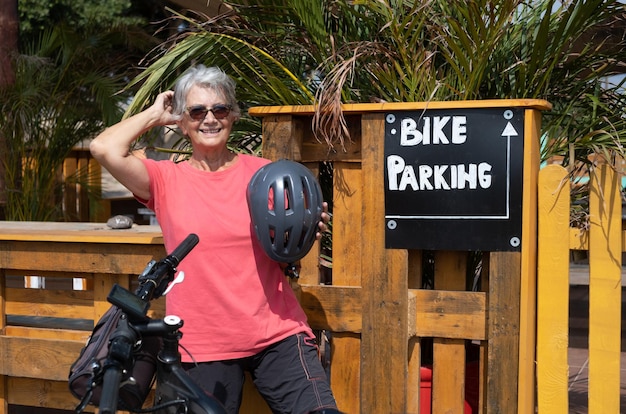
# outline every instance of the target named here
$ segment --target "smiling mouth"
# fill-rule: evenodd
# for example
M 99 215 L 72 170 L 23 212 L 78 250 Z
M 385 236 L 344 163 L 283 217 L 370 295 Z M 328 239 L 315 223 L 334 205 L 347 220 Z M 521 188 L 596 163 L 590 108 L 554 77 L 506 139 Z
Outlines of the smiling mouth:
M 207 128 L 203 128 L 198 130 L 201 132 L 207 134 L 216 134 L 218 133 L 223 129 L 219 128 L 215 128 L 211 129 Z

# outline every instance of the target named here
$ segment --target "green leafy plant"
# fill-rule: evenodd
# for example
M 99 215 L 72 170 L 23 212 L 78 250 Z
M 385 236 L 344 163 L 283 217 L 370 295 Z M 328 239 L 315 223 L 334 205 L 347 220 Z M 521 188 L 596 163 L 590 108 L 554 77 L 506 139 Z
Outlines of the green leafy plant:
M 63 220 L 64 214 L 60 200 L 62 187 L 58 174 L 66 156 L 77 143 L 92 136 L 108 124 L 120 119 L 123 110 L 121 104 L 127 97 L 116 93 L 123 87 L 123 74 L 114 72 L 115 62 L 110 60 L 104 61 L 100 58 L 119 43 L 115 39 L 119 32 L 108 32 L 90 35 L 78 34 L 63 26 L 57 26 L 42 33 L 37 40 L 24 46 L 22 53 L 14 57 L 16 83 L 0 90 L 0 130 L 6 140 L 7 154 L 2 154 L 6 172 L 7 203 L 5 213 L 7 220 Z M 69 181 L 75 177 L 66 177 Z
M 340 148 L 345 139 L 349 139 L 341 111 L 342 103 L 534 98 L 549 100 L 554 109 L 545 114 L 542 159 L 562 155 L 567 163 L 571 154 L 569 143 L 575 143 L 575 158 L 581 160 L 599 148 L 622 151 L 624 102 L 622 85 L 606 86 L 606 77 L 624 70 L 626 48 L 614 25 L 623 25 L 624 4 L 616 1 L 573 1 L 569 2 L 505 0 L 495 2 L 480 0 L 458 3 L 436 0 L 426 2 L 365 0 L 348 1 L 290 0 L 252 0 L 242 4 L 226 0 L 232 11 L 216 17 L 172 15 L 187 26 L 188 30 L 175 36 L 148 59 L 146 70 L 131 84 L 142 86 L 128 113 L 137 112 L 160 91 L 170 87 L 181 72 L 196 61 L 222 67 L 237 79 L 240 99 L 248 106 L 317 104 L 314 130 L 332 146 Z M 239 130 L 261 132 L 259 123 L 245 117 Z
M 578 0 L 563 2 L 544 0 L 528 2 L 520 0 L 470 0 L 466 2 L 389 0 L 252 0 L 241 2 L 224 0 L 231 9 L 228 13 L 214 17 L 173 14 L 173 18 L 185 23 L 188 29 L 172 38 L 146 60 L 146 70 L 135 79 L 132 86 L 140 86 L 139 91 L 127 114 L 139 111 L 159 92 L 170 87 L 183 70 L 197 62 L 221 67 L 235 78 L 239 86 L 238 95 L 247 106 L 315 104 L 317 108 L 312 129 L 335 151 L 341 151 L 346 140 L 351 139 L 340 106 L 345 103 L 474 100 L 497 99 L 543 99 L 552 103 L 553 109 L 542 114 L 541 160 L 557 159 L 573 172 L 590 167 L 592 154 L 613 163 L 624 159 L 623 143 L 626 136 L 624 88 L 622 84 L 607 84 L 608 77 L 625 71 L 626 45 L 623 37 L 625 5 L 620 1 Z M 260 123 L 244 115 L 231 145 L 237 147 L 240 139 L 261 134 Z

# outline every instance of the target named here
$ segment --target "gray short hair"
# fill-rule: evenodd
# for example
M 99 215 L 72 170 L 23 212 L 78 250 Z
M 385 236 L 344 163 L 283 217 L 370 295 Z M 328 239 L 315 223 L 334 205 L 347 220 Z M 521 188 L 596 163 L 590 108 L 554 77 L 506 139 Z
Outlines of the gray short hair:
M 186 97 L 192 87 L 197 85 L 202 87 L 211 89 L 222 96 L 226 101 L 225 103 L 232 106 L 231 112 L 238 117 L 240 116 L 240 109 L 237 103 L 235 92 L 236 85 L 233 79 L 218 67 L 207 67 L 200 64 L 188 68 L 185 72 L 177 81 L 174 87 L 174 96 L 172 106 L 172 110 L 173 114 L 182 116 L 185 110 L 186 101 Z

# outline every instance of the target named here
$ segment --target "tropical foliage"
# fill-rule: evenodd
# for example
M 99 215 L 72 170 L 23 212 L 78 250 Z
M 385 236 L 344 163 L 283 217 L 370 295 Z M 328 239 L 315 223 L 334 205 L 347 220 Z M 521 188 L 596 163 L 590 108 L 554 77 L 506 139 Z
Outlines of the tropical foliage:
M 117 72 L 121 62 L 116 59 L 118 46 L 123 38 L 127 44 L 128 33 L 121 31 L 109 31 L 97 33 L 77 33 L 63 26 L 57 26 L 52 29 L 42 32 L 37 40 L 24 44 L 21 53 L 14 58 L 16 73 L 16 84 L 0 89 L 0 132 L 6 139 L 7 153 L 2 155 L 6 171 L 7 202 L 5 213 L 7 220 L 63 220 L 62 203 L 59 202 L 62 188 L 57 174 L 66 156 L 78 142 L 92 136 L 106 125 L 118 121 L 123 113 L 121 103 L 129 97 L 117 93 L 125 83 L 124 73 Z
M 19 0 L 18 4 L 21 38 L 35 36 L 46 29 L 61 23 L 66 24 L 76 29 L 81 29 L 89 27 L 99 29 L 106 28 L 116 25 L 132 26 L 146 23 L 146 19 L 137 10 L 133 10 L 133 5 L 138 1 L 124 0 L 109 0 L 105 2 L 90 0 Z
M 91 182 L 85 171 L 79 171 L 74 175 L 62 177 L 59 168 L 74 145 L 98 132 L 107 124 L 119 121 L 122 115 L 121 103 L 125 103 L 131 93 L 119 93 L 127 81 L 137 74 L 137 62 L 151 49 L 159 43 L 153 34 L 156 29 L 150 26 L 150 22 L 162 20 L 164 15 L 162 3 L 145 0 L 114 0 L 103 2 L 96 0 L 19 0 L 19 47 L 13 52 L 2 56 L 9 60 L 15 72 L 15 83 L 0 87 L 0 170 L 3 187 L 0 191 L 0 218 L 12 220 L 60 220 L 77 218 L 65 216 L 60 200 L 63 182 L 88 179 L 79 183 L 83 189 L 91 190 L 93 183 L 99 187 L 99 182 Z
M 554 109 L 545 114 L 542 159 L 561 155 L 565 164 L 574 165 L 574 160 L 586 162 L 589 154 L 598 152 L 623 157 L 622 141 L 625 136 L 625 103 L 622 85 L 607 85 L 607 76 L 625 71 L 626 46 L 615 25 L 624 28 L 625 7 L 619 1 L 581 0 L 566 1 L 472 0 L 463 2 L 390 0 L 252 0 L 241 3 L 225 0 L 233 11 L 216 17 L 174 15 L 189 28 L 170 40 L 158 54 L 151 56 L 148 67 L 134 82 L 142 86 L 128 113 L 140 110 L 159 91 L 169 88 L 183 69 L 196 62 L 222 67 L 238 80 L 240 99 L 248 105 L 317 104 L 316 130 L 333 146 L 340 148 L 347 136 L 340 110 L 341 103 L 526 98 L 546 99 Z M 258 121 L 249 118 L 239 127 L 244 131 L 259 131 Z

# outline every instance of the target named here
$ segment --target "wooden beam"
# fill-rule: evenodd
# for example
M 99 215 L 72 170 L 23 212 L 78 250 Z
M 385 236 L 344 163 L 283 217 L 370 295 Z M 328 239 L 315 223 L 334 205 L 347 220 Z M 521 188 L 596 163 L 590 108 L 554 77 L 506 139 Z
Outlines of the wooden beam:
M 24 377 L 63 381 L 67 381 L 70 365 L 75 361 L 84 345 L 84 342 L 53 339 L 29 338 L 0 336 L 0 374 L 15 377 Z
M 321 285 L 317 286 L 303 285 L 301 292 L 300 302 L 307 315 L 309 323 L 313 329 L 326 329 L 335 332 L 346 332 L 361 333 L 361 316 L 362 309 L 361 302 L 361 287 L 349 287 L 327 286 Z
M 385 212 L 384 199 L 379 191 L 385 187 L 384 178 L 384 147 L 384 113 L 374 113 L 362 115 L 362 129 L 363 207 L 360 213 L 363 232 L 361 244 L 361 258 L 363 297 L 363 321 L 361 345 L 361 408 L 362 412 L 383 413 L 406 413 L 408 365 L 408 256 L 406 250 L 389 250 L 385 248 Z
M 487 297 L 485 292 L 477 292 L 410 289 L 407 302 L 411 304 L 408 310 L 407 332 L 412 336 L 483 340 L 487 339 L 486 301 Z M 314 329 L 325 329 L 335 332 L 345 332 L 362 333 L 362 288 L 354 286 L 301 285 L 300 290 L 300 298 L 301 304 L 308 316 L 309 322 Z
M 518 368 L 519 364 L 520 280 L 521 253 L 515 252 L 490 252 L 488 320 L 489 343 L 487 353 L 487 384 L 486 388 L 487 398 L 485 402 L 486 413 L 516 413 L 518 408 Z
M 123 243 L 116 244 L 100 243 L 87 243 L 32 241 L 8 241 L 0 240 L 0 268 L 7 269 L 28 270 L 51 269 L 68 272 L 90 273 L 139 274 L 151 259 L 159 259 L 166 254 L 163 245 L 148 245 L 142 244 L 120 247 Z
M 537 387 L 541 392 L 537 393 L 537 411 L 559 414 L 566 414 L 568 410 L 568 385 L 569 377 L 568 354 L 569 302 L 569 250 L 564 248 L 569 241 L 570 201 L 570 186 L 567 180 L 568 171 L 560 165 L 550 165 L 541 170 L 539 177 L 538 214 L 539 226 L 538 244 L 537 313 Z
M 486 303 L 487 299 L 486 293 L 478 292 L 431 290 L 410 290 L 415 296 L 416 311 L 415 318 L 416 336 L 421 337 L 434 337 L 454 339 L 464 339 L 483 340 L 487 339 Z

